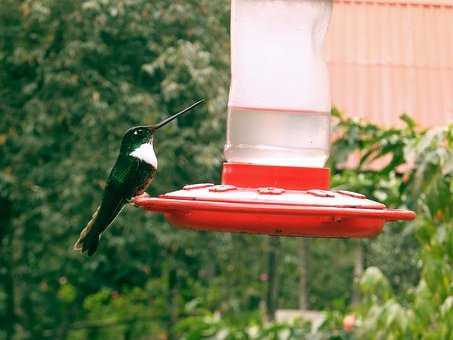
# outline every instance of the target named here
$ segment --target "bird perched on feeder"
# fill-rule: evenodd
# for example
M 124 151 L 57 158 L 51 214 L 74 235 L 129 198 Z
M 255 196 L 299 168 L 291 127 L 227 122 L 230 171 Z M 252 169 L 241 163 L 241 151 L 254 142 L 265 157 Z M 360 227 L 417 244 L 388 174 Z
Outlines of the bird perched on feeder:
M 156 131 L 181 115 L 189 111 L 204 101 L 200 100 L 187 108 L 169 117 L 158 124 L 150 126 L 140 126 L 129 129 L 125 134 L 122 140 L 119 154 L 115 164 L 112 169 L 108 178 L 101 203 L 86 226 L 81 232 L 80 236 L 73 249 L 86 253 L 90 256 L 94 254 L 98 246 L 99 240 L 101 235 L 113 221 L 127 202 L 133 197 L 142 194 L 150 184 L 153 179 L 157 169 L 157 159 L 153 147 L 153 138 Z

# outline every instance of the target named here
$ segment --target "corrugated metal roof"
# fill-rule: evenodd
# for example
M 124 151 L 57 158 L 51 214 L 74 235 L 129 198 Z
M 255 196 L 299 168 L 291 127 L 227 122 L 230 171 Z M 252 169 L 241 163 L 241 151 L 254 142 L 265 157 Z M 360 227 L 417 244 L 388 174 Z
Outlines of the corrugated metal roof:
M 331 24 L 327 40 L 327 57 L 332 79 L 332 97 L 334 105 L 349 115 L 361 117 L 383 125 L 399 124 L 399 115 L 405 112 L 414 117 L 417 122 L 423 126 L 443 125 L 453 121 L 453 0 L 426 1 L 422 0 L 335 0 Z
M 453 6 L 453 0 L 333 0 L 336 2 L 359 3 L 385 4 L 394 5 L 401 5 L 405 6 L 410 5 L 408 6 L 415 5 L 439 6 Z

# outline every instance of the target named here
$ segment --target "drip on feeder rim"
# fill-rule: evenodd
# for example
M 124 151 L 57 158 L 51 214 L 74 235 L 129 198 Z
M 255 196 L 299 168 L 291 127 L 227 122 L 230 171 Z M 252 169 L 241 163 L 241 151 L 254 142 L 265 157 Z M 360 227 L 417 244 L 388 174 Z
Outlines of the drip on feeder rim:
M 329 155 L 330 137 L 330 111 L 331 107 L 330 88 L 327 66 L 323 58 L 323 47 L 332 8 L 332 0 L 289 0 L 285 1 L 267 0 L 231 0 L 231 81 L 229 101 L 227 139 L 225 147 L 225 157 L 227 161 L 232 162 L 272 165 L 314 167 L 323 167 Z
M 186 229 L 306 237 L 373 237 L 381 232 L 386 221 L 413 220 L 416 214 L 412 211 L 389 209 L 383 204 L 371 200 L 359 193 L 330 189 L 330 170 L 323 167 L 329 155 L 330 137 L 330 92 L 329 77 L 322 51 L 332 8 L 332 0 L 231 0 L 231 77 L 225 158 L 220 186 L 213 183 L 187 184 L 182 189 L 155 197 L 141 196 L 134 199 L 135 204 L 147 210 L 163 213 L 171 225 Z

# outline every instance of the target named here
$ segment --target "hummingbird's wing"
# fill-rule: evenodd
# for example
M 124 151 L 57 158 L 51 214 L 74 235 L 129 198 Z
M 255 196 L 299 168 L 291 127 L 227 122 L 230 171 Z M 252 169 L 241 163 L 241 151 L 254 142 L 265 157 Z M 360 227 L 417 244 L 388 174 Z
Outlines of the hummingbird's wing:
M 113 221 L 127 202 L 135 193 L 137 187 L 143 175 L 144 171 L 141 161 L 133 157 L 120 155 L 117 160 L 108 178 L 101 203 L 88 224 L 82 231 L 78 240 L 74 246 L 74 250 L 79 250 L 83 252 L 87 252 L 91 256 L 96 250 L 99 242 L 99 238 L 102 233 Z M 148 176 L 151 174 L 148 171 Z

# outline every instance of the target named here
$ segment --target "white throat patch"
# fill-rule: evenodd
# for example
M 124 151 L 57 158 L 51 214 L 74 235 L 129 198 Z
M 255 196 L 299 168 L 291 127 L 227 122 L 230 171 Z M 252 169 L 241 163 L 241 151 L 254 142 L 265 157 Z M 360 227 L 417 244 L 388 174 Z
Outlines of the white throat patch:
M 150 165 L 157 169 L 158 162 L 153 148 L 153 145 L 149 143 L 144 143 L 134 150 L 130 155 L 145 162 Z

